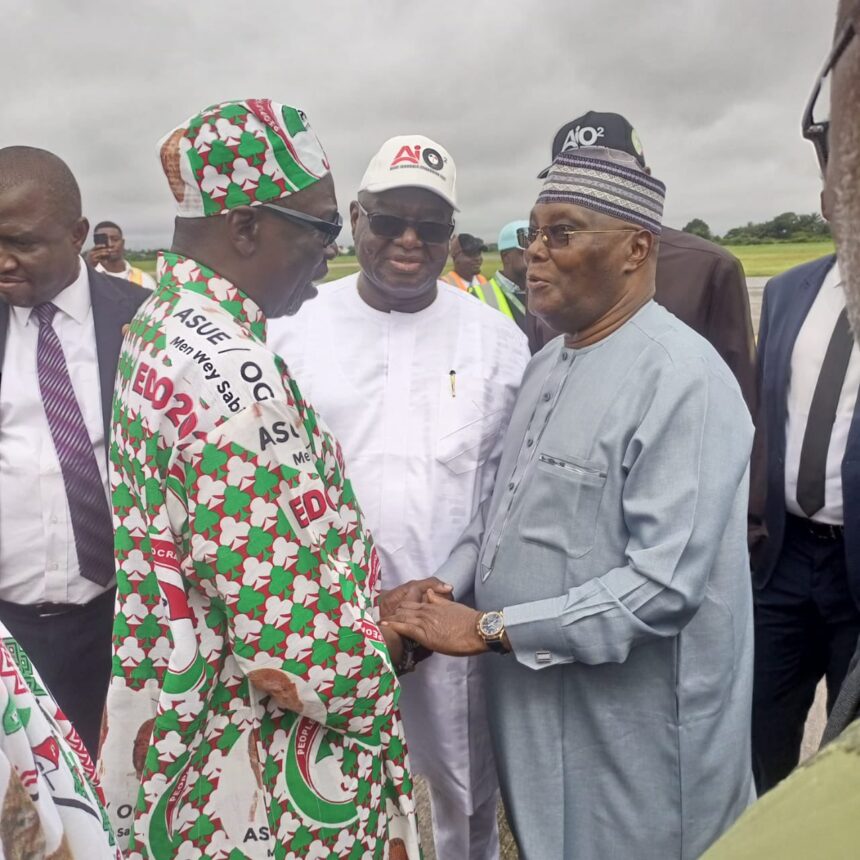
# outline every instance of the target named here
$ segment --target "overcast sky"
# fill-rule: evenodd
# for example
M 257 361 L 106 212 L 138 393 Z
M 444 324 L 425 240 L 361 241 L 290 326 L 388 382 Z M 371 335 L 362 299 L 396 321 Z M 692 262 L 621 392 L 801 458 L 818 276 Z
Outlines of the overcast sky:
M 399 133 L 423 133 L 445 145 L 457 163 L 460 210 L 458 229 L 493 241 L 501 223 L 527 215 L 540 186 L 534 175 L 549 161 L 551 139 L 559 126 L 589 109 L 620 111 L 636 126 L 654 175 L 667 183 L 666 223 L 680 227 L 693 217 L 703 217 L 717 232 L 786 211 L 816 211 L 820 183 L 812 147 L 799 137 L 801 112 L 830 42 L 837 0 L 518 0 L 443 0 L 435 3 L 395 0 L 241 2 L 220 0 L 64 0 L 0 0 L 5 39 L 0 58 L 0 145 L 27 144 L 49 148 L 68 162 L 81 185 L 86 216 L 120 222 L 130 247 L 152 247 L 169 243 L 174 212 L 154 144 L 164 133 L 207 104 L 232 98 L 267 97 L 303 108 L 329 154 L 343 216 L 368 161 L 384 139 Z

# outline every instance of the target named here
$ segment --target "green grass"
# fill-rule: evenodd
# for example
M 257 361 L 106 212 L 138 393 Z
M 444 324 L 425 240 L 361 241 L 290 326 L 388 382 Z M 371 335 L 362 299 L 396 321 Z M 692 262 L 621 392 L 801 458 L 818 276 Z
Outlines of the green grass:
M 156 261 L 147 259 L 143 260 L 137 259 L 131 255 L 128 259 L 130 264 L 150 274 L 154 277 L 156 272 Z
M 747 275 L 751 277 L 772 276 L 792 267 L 833 252 L 834 247 L 831 241 L 812 243 L 780 243 L 761 245 L 750 245 L 728 246 L 728 250 L 740 259 Z M 357 271 L 359 267 L 354 256 L 341 256 L 329 264 L 329 271 L 325 280 L 329 281 L 344 277 Z M 490 277 L 500 266 L 500 259 L 498 253 L 485 253 L 482 271 L 485 276 Z M 132 259 L 133 264 L 154 275 L 156 261 L 146 260 L 136 262 Z
M 324 281 L 331 281 L 344 277 L 357 271 L 359 267 L 354 255 L 344 255 L 329 263 L 329 271 Z M 500 268 L 500 256 L 496 253 L 486 253 L 484 257 L 484 263 L 482 269 L 483 274 L 489 278 Z M 134 265 L 149 273 L 154 275 L 156 263 L 154 260 L 136 260 L 132 257 L 129 261 Z M 445 268 L 446 272 L 450 270 L 450 266 Z
M 329 281 L 344 277 L 357 271 L 359 267 L 355 256 L 339 256 L 336 260 L 329 263 L 329 271 L 325 280 Z M 501 266 L 500 257 L 498 253 L 485 253 L 482 269 L 482 273 L 488 278 L 492 276 Z M 444 273 L 450 271 L 451 266 L 446 266 Z
M 752 277 L 762 277 L 776 275 L 790 268 L 834 252 L 834 246 L 831 240 L 811 243 L 780 243 L 761 245 L 748 245 L 726 246 L 729 251 L 739 258 L 743 265 L 746 275 Z

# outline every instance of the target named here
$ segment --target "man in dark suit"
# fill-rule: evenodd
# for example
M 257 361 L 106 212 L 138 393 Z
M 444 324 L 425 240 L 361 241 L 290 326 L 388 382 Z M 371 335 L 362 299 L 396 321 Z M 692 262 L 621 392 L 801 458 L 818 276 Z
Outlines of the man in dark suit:
M 844 526 L 860 519 L 860 413 L 856 410 L 860 380 L 860 351 L 854 343 L 847 321 L 842 275 L 835 255 L 793 268 L 771 280 L 765 288 L 759 336 L 759 397 L 758 448 L 765 453 L 762 460 L 753 459 L 752 497 L 764 501 L 764 535 L 752 543 L 756 641 L 753 717 L 753 759 L 759 793 L 769 790 L 797 765 L 805 720 L 819 680 L 826 677 L 829 710 L 839 692 L 860 632 L 860 530 Z
M 750 412 L 755 416 L 755 344 L 745 277 L 740 261 L 724 248 L 700 237 L 664 226 L 658 249 L 655 300 L 711 343 L 735 375 Z M 635 129 L 623 116 L 613 113 L 591 111 L 566 124 L 556 133 L 552 146 L 553 161 L 560 152 L 586 146 L 599 146 L 621 151 L 633 156 L 646 171 L 651 172 L 646 165 L 643 148 Z M 539 346 L 556 335 L 530 316 L 527 325 L 530 338 Z M 543 178 L 548 168 L 538 175 Z
M 762 857 L 777 857 L 781 860 L 816 857 L 855 857 L 860 839 L 860 816 L 856 815 L 860 790 L 860 719 L 860 648 L 829 717 L 822 743 L 827 747 L 746 812 L 736 825 L 707 853 L 708 860 L 757 860 Z M 848 298 L 848 314 L 856 334 L 860 334 L 860 141 L 857 118 L 860 113 L 860 0 L 839 0 L 833 44 L 821 75 L 817 80 L 803 120 L 804 136 L 815 143 L 819 162 L 835 201 L 830 214 L 837 244 L 843 286 Z M 856 466 L 845 457 L 843 464 L 845 507 L 845 556 L 852 586 L 857 580 L 857 501 Z M 852 438 L 851 453 L 856 459 L 857 441 Z M 832 93 L 832 114 L 825 94 Z M 830 86 L 822 87 L 823 79 L 832 77 Z M 772 341 L 778 335 L 771 330 Z
M 99 727 L 110 674 L 114 584 L 114 559 L 107 456 L 113 389 L 123 330 L 148 293 L 140 287 L 89 269 L 79 255 L 88 231 L 77 184 L 66 164 L 49 152 L 28 147 L 0 148 L 0 469 L 0 618 L 28 654 L 63 711 L 72 722 L 92 755 L 97 753 Z

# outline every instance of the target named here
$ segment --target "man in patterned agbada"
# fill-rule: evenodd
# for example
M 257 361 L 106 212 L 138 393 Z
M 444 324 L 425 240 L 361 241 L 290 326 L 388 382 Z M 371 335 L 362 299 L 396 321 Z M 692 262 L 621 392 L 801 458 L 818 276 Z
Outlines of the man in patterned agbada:
M 262 98 L 212 105 L 164 137 L 160 157 L 178 207 L 173 247 L 158 258 L 158 287 L 137 315 L 126 335 L 117 383 L 111 451 L 118 590 L 113 663 L 100 766 L 112 821 L 128 857 L 157 859 L 324 858 L 419 860 L 418 840 L 394 667 L 401 643 L 377 627 L 378 560 L 345 471 L 339 447 L 299 390 L 283 362 L 266 348 L 266 318 L 295 311 L 325 271 L 324 249 L 336 239 L 341 226 L 328 162 L 302 111 Z

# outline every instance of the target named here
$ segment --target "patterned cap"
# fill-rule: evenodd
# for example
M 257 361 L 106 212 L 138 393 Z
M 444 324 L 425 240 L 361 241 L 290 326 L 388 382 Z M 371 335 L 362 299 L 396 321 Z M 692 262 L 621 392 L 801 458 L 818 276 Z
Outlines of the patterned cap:
M 160 160 L 181 217 L 197 217 L 223 214 L 233 208 L 276 200 L 310 186 L 329 173 L 330 167 L 323 148 L 301 110 L 266 99 L 247 99 L 221 103 L 205 109 L 166 135 L 159 143 Z
M 648 175 L 639 165 L 634 157 L 621 152 L 599 147 L 560 152 L 551 166 L 536 203 L 562 202 L 582 206 L 642 227 L 660 236 L 665 193 L 664 183 Z

